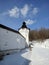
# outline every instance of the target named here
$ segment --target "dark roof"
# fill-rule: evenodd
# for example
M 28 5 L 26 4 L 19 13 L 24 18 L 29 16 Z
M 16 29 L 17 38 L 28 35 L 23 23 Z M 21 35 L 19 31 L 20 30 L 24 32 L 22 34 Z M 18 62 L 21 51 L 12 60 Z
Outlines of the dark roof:
M 22 28 L 22 29 L 25 28 L 26 28 L 30 30 L 27 26 L 25 22 L 24 21 L 22 25 L 18 30 Z
M 8 30 L 19 34 L 23 37 L 19 32 L 6 26 L 2 24 L 0 24 L 0 27 Z
M 0 24 L 0 28 L 1 26 L 3 28 L 14 32 L 19 33 L 19 32 L 6 26 L 2 24 Z
M 26 23 L 24 21 L 21 28 L 27 28 Z

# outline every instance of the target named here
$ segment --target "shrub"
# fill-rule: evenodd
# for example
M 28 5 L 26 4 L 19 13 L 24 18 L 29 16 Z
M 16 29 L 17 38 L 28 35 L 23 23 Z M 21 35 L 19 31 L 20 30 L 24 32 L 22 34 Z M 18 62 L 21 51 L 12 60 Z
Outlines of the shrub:
M 42 39 L 40 40 L 48 39 L 49 37 L 49 29 L 42 28 L 38 30 L 31 30 L 29 34 L 29 38 L 31 42 L 33 40 L 37 40 Z

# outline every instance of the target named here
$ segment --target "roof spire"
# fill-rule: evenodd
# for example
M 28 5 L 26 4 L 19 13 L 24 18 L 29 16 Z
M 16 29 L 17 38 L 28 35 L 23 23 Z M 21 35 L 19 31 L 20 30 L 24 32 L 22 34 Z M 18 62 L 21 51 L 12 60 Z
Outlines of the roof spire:
M 20 30 L 22 28 L 26 28 L 30 30 L 31 29 L 27 27 L 26 22 L 23 22 L 21 28 L 17 29 Z
M 27 28 L 26 23 L 24 21 L 21 28 Z

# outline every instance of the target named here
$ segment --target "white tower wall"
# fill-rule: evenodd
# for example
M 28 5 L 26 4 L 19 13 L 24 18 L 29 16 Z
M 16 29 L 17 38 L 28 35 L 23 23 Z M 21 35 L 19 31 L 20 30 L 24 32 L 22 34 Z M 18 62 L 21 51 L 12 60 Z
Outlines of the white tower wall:
M 25 28 L 22 28 L 18 31 L 25 37 L 28 47 L 29 45 L 29 29 Z

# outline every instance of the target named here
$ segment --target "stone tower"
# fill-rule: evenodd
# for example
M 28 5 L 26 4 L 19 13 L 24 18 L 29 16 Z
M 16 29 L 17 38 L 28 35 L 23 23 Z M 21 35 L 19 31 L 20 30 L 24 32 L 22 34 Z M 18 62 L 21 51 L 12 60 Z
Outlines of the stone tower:
M 22 25 L 20 29 L 19 27 L 19 33 L 20 31 L 21 35 L 23 35 L 26 40 L 27 44 L 28 47 L 29 45 L 29 30 L 31 30 L 27 27 L 25 22 L 24 21 Z

